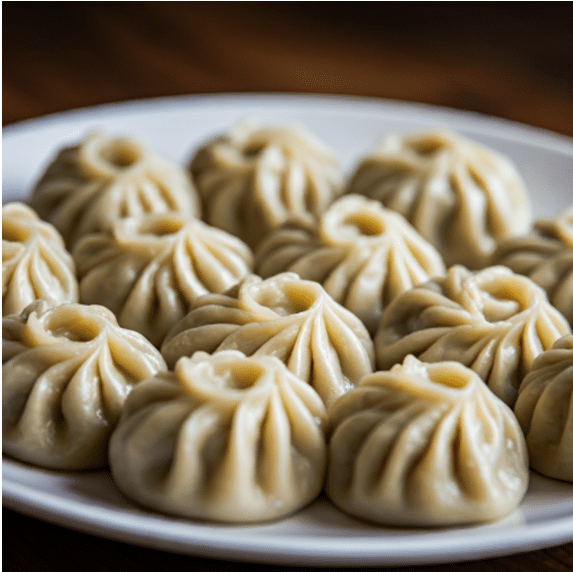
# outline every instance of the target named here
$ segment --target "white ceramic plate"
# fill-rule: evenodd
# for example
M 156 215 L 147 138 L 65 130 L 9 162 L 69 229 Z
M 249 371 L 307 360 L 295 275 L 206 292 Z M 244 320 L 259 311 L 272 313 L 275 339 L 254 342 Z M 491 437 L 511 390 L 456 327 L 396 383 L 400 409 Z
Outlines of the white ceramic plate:
M 573 485 L 532 475 L 530 487 L 519 509 L 506 519 L 487 525 L 435 530 L 383 528 L 369 525 L 341 514 L 323 497 L 301 512 L 277 523 L 251 526 L 230 526 L 184 520 L 148 512 L 126 500 L 115 488 L 108 471 L 69 473 L 42 470 L 3 458 L 3 505 L 22 513 L 85 532 L 153 548 L 215 558 L 273 564 L 320 565 L 326 566 L 375 565 L 379 566 L 431 564 L 507 555 L 573 541 Z M 255 116 L 265 123 L 300 122 L 333 147 L 347 172 L 387 132 L 408 132 L 446 126 L 513 158 L 528 185 L 536 216 L 552 216 L 573 203 L 573 139 L 485 116 L 421 105 L 349 97 L 262 95 L 224 95 L 169 98 L 110 105 L 57 114 L 3 128 L 3 202 L 25 199 L 38 175 L 61 147 L 80 140 L 90 129 L 145 138 L 157 151 L 185 164 L 199 145 L 247 116 Z

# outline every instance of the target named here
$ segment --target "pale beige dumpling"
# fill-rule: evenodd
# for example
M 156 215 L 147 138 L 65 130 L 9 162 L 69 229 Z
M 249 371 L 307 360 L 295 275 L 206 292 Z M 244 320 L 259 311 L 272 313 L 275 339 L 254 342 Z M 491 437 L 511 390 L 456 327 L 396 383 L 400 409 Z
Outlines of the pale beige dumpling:
M 80 282 L 80 299 L 82 303 L 104 305 L 115 313 L 121 326 L 138 331 L 159 347 L 169 329 L 188 312 L 194 299 L 206 293 L 225 291 L 252 271 L 253 255 L 249 247 L 239 239 L 198 219 L 187 219 L 176 213 L 167 213 L 136 218 L 127 218 L 116 222 L 110 233 L 95 233 L 86 236 L 79 241 L 73 252 Z
M 532 215 L 528 194 L 517 168 L 510 159 L 499 153 L 449 131 L 438 130 L 415 134 L 390 134 L 357 165 L 346 192 L 363 194 L 401 213 L 442 255 L 447 266 L 462 264 L 471 269 L 479 269 L 488 265 L 488 260 L 498 243 L 505 238 L 525 233 L 530 229 Z
M 132 137 L 112 137 L 99 132 L 94 132 L 85 137 L 79 144 L 61 149 L 32 190 L 30 203 L 42 218 L 54 224 L 70 249 L 80 237 L 91 232 L 109 229 L 116 219 L 150 213 L 177 212 L 185 216 L 200 216 L 201 210 L 199 196 L 186 169 L 149 148 L 146 144 Z
M 573 482 L 573 335 L 567 335 L 556 341 L 551 348 L 538 356 L 533 363 L 529 372 L 521 384 L 514 411 L 524 431 L 529 453 L 531 467 L 540 473 L 552 478 Z
M 551 303 L 568 319 L 569 323 L 573 326 L 573 207 L 553 219 L 544 219 L 536 221 L 533 230 L 526 235 L 505 240 L 499 246 L 493 256 L 492 263 L 506 265 L 515 272 L 528 276 L 545 290 Z
M 297 273 L 301 278 L 319 282 L 333 299 L 358 316 L 373 336 L 377 327 L 384 309 L 395 296 L 436 275 L 444 274 L 446 270 L 440 254 L 399 213 L 385 208 L 378 202 L 359 195 L 349 195 L 338 199 L 320 216 L 316 224 L 287 223 L 271 233 L 260 245 L 255 254 L 255 271 L 264 278 L 288 271 Z
M 57 303 L 79 301 L 79 291 L 75 265 L 71 255 L 67 250 L 61 236 L 54 226 L 40 219 L 33 209 L 22 203 L 15 202 L 2 205 L 2 315 L 18 314 L 31 303 L 39 299 L 49 299 Z
M 131 394 L 110 445 L 110 465 L 114 482 L 129 497 L 150 508 L 180 516 L 224 522 L 257 522 L 280 518 L 299 510 L 317 497 L 323 486 L 326 461 L 326 410 L 320 398 L 309 385 L 292 374 L 278 358 L 270 356 L 247 357 L 238 351 L 225 351 L 214 355 L 198 352 L 191 358 L 180 358 L 173 372 L 162 373 L 138 385 Z
M 340 166 L 332 150 L 324 143 L 301 126 L 260 126 L 256 121 L 244 121 L 226 134 L 202 146 L 191 160 L 190 171 L 203 199 L 204 215 L 206 222 L 242 238 L 252 249 L 270 231 L 292 217 L 311 221 L 329 205 L 342 191 L 342 178 Z
M 374 361 L 374 349 L 372 340 L 364 325 L 356 316 L 334 301 L 317 282 L 302 280 L 295 273 L 284 273 L 265 280 L 252 274 L 223 294 L 205 295 L 195 300 L 191 311 L 170 330 L 161 348 L 162 353 L 170 368 L 181 356 L 191 356 L 196 351 L 214 352 L 235 349 L 252 356 L 272 355 L 282 360 L 290 371 L 313 387 L 328 407 L 338 396 L 347 391 L 365 375 L 372 372 Z
M 165 362 L 159 352 L 140 334 L 119 327 L 112 313 L 107 308 L 70 303 L 55 305 L 40 299 L 27 307 L 21 314 L 3 317 L 2 356 L 2 417 L 3 453 L 23 461 L 49 468 L 75 470 L 106 467 L 109 438 L 118 420 L 127 397 L 134 385 L 160 371 L 166 370 Z
M 491 392 L 476 373 L 457 362 L 424 363 L 409 355 L 404 362 L 385 372 L 381 371 L 365 377 L 358 386 L 340 398 L 329 411 L 332 428 L 326 483 L 326 491 L 331 500 L 343 510 L 359 518 L 391 526 L 441 526 L 475 524 L 500 519 L 517 508 L 527 489 L 529 478 L 527 451 L 522 431 L 512 411 Z
M 558 338 L 571 332 L 568 322 L 548 301 L 545 292 L 529 278 L 514 273 L 505 266 L 490 267 L 481 271 L 472 272 L 461 266 L 452 266 L 445 277 L 435 278 L 396 297 L 385 310 L 375 337 L 376 358 L 379 369 L 386 370 L 399 363 L 410 353 L 426 363 L 447 360 L 457 361 L 476 371 L 498 397 L 511 407 L 515 404 L 518 388 L 535 358 L 543 351 L 550 348 Z

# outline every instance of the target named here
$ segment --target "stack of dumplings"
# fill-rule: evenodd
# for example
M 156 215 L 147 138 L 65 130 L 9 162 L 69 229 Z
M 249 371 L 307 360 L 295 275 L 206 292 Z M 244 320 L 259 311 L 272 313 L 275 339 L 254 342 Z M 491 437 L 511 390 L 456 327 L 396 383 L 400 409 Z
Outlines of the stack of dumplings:
M 527 490 L 530 468 L 549 478 L 573 482 L 573 209 L 532 225 L 529 196 L 512 160 L 444 129 L 417 134 L 391 134 L 356 163 L 346 182 L 337 157 L 327 145 L 300 125 L 261 125 L 250 119 L 198 146 L 182 167 L 135 138 L 94 132 L 58 152 L 31 190 L 28 202 L 3 204 L 3 452 L 17 460 L 54 470 L 89 470 L 108 466 L 121 493 L 142 506 L 179 517 L 227 523 L 252 523 L 278 520 L 299 511 L 323 494 L 345 513 L 377 525 L 419 527 L 476 524 L 500 519 L 516 510 Z

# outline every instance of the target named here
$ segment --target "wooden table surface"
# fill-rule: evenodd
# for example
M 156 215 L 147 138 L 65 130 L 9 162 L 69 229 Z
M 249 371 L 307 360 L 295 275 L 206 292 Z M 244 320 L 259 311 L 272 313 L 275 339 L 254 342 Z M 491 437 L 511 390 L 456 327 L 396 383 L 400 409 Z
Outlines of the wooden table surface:
M 481 112 L 573 136 L 573 4 L 567 3 L 474 3 L 272 3 L 216 2 L 42 3 L 4 2 L 2 6 L 3 26 L 3 125 L 53 112 L 103 103 L 159 96 L 223 92 L 306 92 L 362 95 L 428 103 Z M 57 571 L 174 570 L 191 567 L 214 570 L 233 569 L 234 564 L 144 549 L 71 531 L 3 509 L 3 563 L 5 571 Z M 426 571 L 442 570 L 476 572 L 493 570 L 566 571 L 573 570 L 573 543 L 544 550 L 469 563 L 420 568 Z M 281 566 L 252 565 L 253 570 L 283 570 Z

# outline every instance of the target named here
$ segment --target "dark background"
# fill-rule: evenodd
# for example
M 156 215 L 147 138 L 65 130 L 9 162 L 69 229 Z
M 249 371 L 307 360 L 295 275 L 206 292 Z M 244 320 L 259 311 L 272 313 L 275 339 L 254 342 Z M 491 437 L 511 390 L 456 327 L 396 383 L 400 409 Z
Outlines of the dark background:
M 504 117 L 573 136 L 573 2 L 458 3 L 361 2 L 110 2 L 3 2 L 3 124 L 56 111 L 119 100 L 196 93 L 256 91 L 336 93 L 371 96 L 437 104 Z
M 116 101 L 161 96 L 221 92 L 304 92 L 361 95 L 441 105 L 493 115 L 573 136 L 573 2 L 512 3 L 388 3 L 322 2 L 318 3 L 222 2 L 6 2 L 2 3 L 3 45 L 3 125 L 58 111 Z M 3 562 L 5 570 L 32 571 L 179 570 L 194 566 L 202 570 L 228 570 L 232 564 L 134 547 L 63 529 L 3 509 Z M 423 569 L 427 572 L 538 571 L 569 572 L 573 567 L 573 544 L 503 558 Z M 250 566 L 250 570 L 276 572 L 283 567 Z

